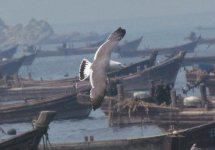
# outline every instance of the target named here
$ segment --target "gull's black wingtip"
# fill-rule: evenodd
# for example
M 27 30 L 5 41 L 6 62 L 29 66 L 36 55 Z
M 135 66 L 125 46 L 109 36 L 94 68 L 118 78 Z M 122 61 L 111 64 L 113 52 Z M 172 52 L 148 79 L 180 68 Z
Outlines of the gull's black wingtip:
M 125 35 L 126 31 L 126 30 L 121 27 L 120 26 L 117 30 Z
M 121 33 L 122 34 L 122 38 L 126 33 L 126 30 L 121 27 L 119 27 L 116 31 Z

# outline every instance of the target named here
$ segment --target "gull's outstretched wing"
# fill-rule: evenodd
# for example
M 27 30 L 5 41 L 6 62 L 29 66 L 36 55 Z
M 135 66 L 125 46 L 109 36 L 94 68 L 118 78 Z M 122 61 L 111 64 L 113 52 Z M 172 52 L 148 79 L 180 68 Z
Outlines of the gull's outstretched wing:
M 126 30 L 121 28 L 120 26 L 118 29 L 111 34 L 110 35 L 104 43 L 100 46 L 96 52 L 94 57 L 94 61 L 99 60 L 100 60 L 104 59 L 108 61 L 108 64 L 110 60 L 110 56 L 112 51 L 114 47 L 116 47 L 119 42 L 124 36 L 126 34 Z
M 107 78 L 107 70 L 109 66 L 110 60 L 110 58 L 112 50 L 124 36 L 126 32 L 125 29 L 123 29 L 120 27 L 110 35 L 106 41 L 100 46 L 96 52 L 93 63 L 91 64 L 90 62 L 86 60 L 82 61 L 82 63 L 80 69 L 80 80 L 84 80 L 85 79 L 89 76 L 90 78 L 90 82 L 92 87 L 90 93 L 90 95 L 93 107 L 94 110 L 100 107 L 101 104 L 104 98 L 106 92 Z
M 98 108 L 101 104 L 105 95 L 107 81 L 107 77 L 105 72 L 104 69 L 100 69 L 99 64 L 98 66 L 95 62 L 92 67 L 92 71 L 93 70 L 90 75 L 90 80 L 92 88 L 91 87 L 90 95 L 93 107 L 94 110 Z

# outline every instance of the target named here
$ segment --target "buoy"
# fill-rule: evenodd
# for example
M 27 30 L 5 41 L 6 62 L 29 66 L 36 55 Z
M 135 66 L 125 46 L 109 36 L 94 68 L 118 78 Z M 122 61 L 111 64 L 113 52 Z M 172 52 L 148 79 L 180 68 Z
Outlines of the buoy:
M 134 99 L 141 99 L 145 98 L 149 96 L 149 92 L 147 91 L 137 91 L 139 92 L 134 92 L 133 95 Z
M 201 99 L 199 97 L 193 96 L 188 96 L 190 97 L 185 97 L 183 101 L 184 105 L 184 106 L 191 107 L 201 107 Z

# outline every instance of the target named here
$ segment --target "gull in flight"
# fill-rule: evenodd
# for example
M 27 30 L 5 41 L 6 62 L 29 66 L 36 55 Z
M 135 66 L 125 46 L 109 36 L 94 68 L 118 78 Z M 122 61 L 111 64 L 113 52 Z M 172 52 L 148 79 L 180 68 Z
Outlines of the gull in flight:
M 111 53 L 114 47 L 116 47 L 119 42 L 124 36 L 126 32 L 126 30 L 120 27 L 110 35 L 104 43 L 100 46 L 96 52 L 94 57 L 94 61 L 92 63 L 86 59 L 83 59 L 80 65 L 79 74 L 79 78 L 81 82 L 89 77 L 91 86 L 90 95 L 91 100 L 93 109 L 95 110 L 100 107 L 105 95 L 107 83 L 107 72 L 109 68 L 110 62 Z

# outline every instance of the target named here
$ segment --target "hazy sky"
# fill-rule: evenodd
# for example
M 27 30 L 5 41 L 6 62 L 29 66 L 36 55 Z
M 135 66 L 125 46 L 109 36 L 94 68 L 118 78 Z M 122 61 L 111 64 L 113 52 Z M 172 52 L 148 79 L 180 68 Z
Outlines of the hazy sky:
M 195 14 L 211 12 L 215 12 L 214 5 L 215 7 L 215 0 L 0 0 L 0 17 L 8 24 L 26 23 L 32 18 L 40 20 L 46 20 L 52 24 L 72 23 L 81 22 L 97 21 L 114 20 L 130 18 L 139 18 L 163 16 L 176 15 L 188 14 L 190 13 Z

